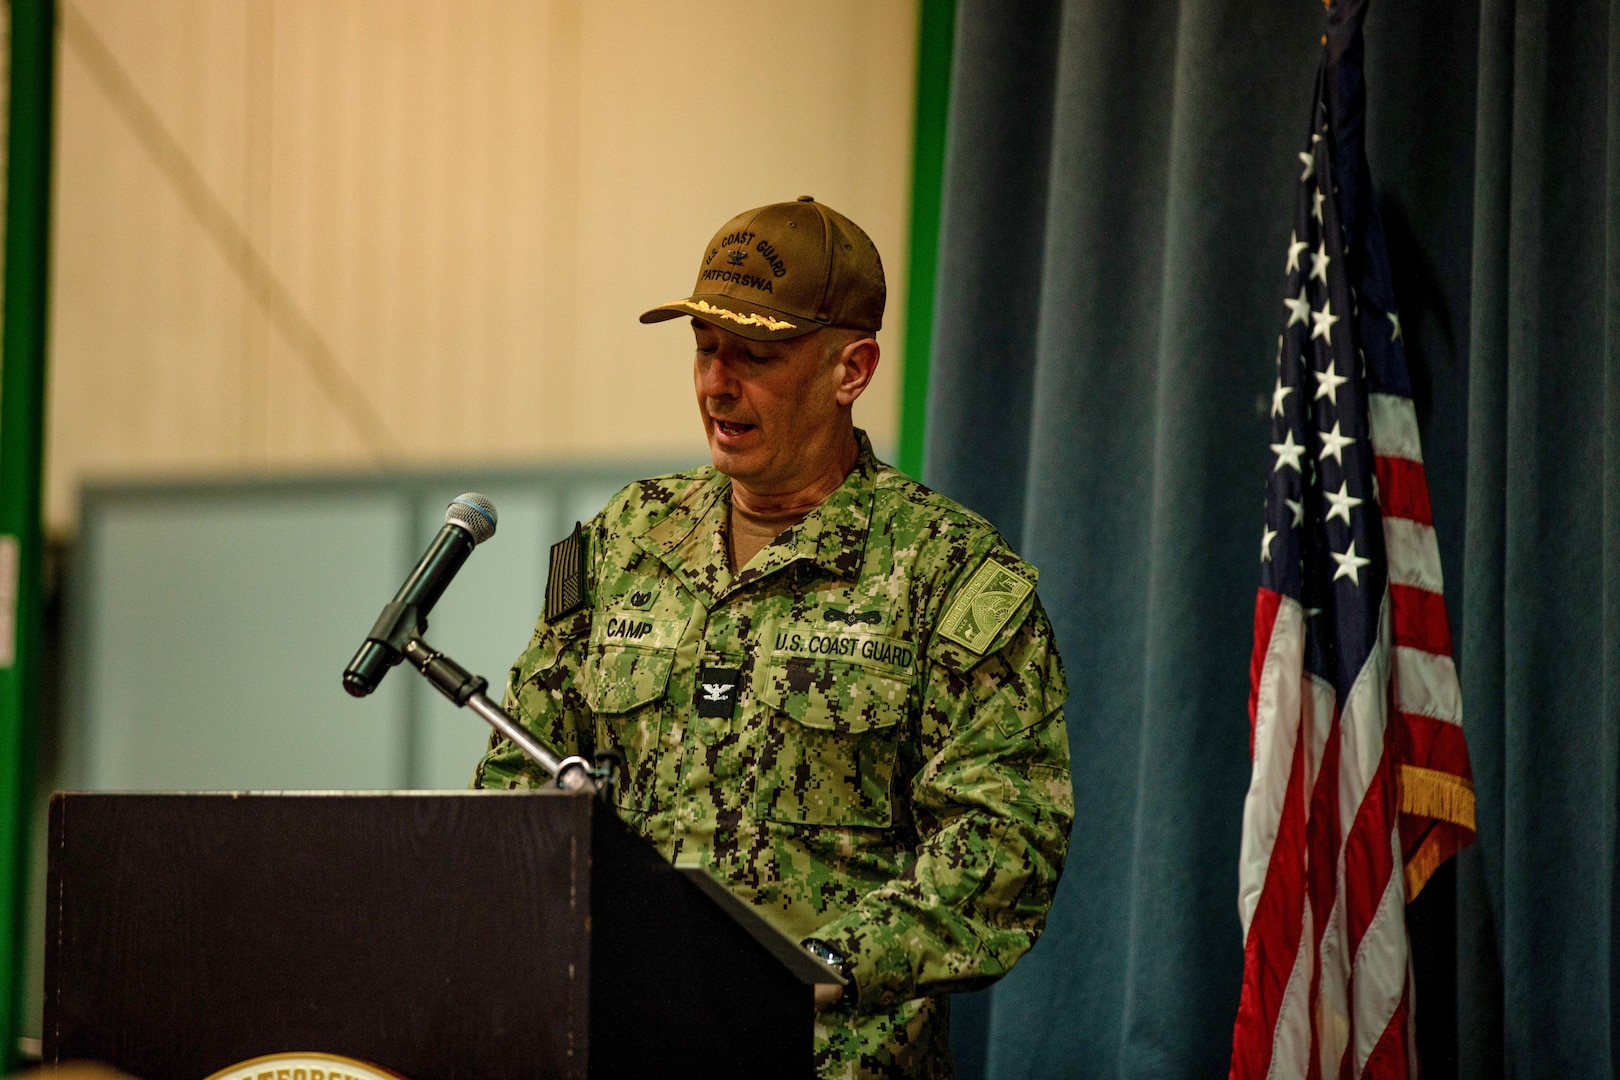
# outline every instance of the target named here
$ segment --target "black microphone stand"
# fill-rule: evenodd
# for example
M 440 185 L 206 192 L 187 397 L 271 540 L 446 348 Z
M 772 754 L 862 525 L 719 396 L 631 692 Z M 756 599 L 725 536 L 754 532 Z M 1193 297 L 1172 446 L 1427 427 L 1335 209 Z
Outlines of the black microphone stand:
M 616 751 L 599 751 L 594 764 L 577 755 L 560 759 L 484 693 L 489 684 L 483 676 L 474 675 L 446 655 L 432 647 L 421 636 L 427 624 L 413 604 L 389 604 L 368 638 L 393 654 L 393 662 L 406 658 L 432 685 L 457 706 L 470 708 L 556 781 L 558 787 L 573 791 L 591 791 L 610 803 L 614 801 L 622 759 Z

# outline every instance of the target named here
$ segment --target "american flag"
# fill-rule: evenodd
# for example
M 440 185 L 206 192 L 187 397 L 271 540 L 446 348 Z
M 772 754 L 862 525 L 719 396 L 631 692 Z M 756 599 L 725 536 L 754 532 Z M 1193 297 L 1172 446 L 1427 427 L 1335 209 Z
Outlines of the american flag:
M 1362 0 L 1335 0 L 1312 102 L 1310 133 L 1298 156 L 1296 210 L 1286 258 L 1285 314 L 1271 404 L 1271 451 L 1251 668 L 1251 784 L 1244 807 L 1238 904 L 1245 935 L 1245 967 L 1230 1070 L 1232 1079 L 1415 1077 L 1413 992 L 1404 909 L 1440 863 L 1473 839 L 1474 799 L 1434 530 L 1389 263 L 1363 148 Z

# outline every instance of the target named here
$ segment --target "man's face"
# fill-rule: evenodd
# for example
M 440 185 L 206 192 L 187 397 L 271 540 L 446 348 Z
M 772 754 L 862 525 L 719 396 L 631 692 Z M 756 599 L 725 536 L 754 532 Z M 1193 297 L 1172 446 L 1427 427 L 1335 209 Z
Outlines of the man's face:
M 715 467 L 757 494 L 793 494 L 822 476 L 844 450 L 838 396 L 841 366 L 830 352 L 835 343 L 824 330 L 779 342 L 755 342 L 694 318 L 692 325 L 696 344 L 694 379 L 697 399 Z

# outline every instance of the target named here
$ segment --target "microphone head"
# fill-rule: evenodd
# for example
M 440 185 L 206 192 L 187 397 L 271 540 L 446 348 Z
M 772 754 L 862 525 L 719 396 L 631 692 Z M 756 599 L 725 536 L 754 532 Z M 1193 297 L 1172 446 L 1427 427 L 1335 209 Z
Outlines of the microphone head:
M 484 495 L 474 492 L 469 492 L 458 496 L 448 504 L 445 520 L 446 524 L 453 524 L 468 532 L 476 545 L 492 537 L 496 531 L 497 513 L 494 504 Z

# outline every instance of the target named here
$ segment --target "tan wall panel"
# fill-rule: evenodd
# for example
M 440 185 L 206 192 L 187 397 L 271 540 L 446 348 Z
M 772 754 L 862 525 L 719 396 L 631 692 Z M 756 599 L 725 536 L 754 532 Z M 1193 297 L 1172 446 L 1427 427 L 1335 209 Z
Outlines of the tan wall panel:
M 704 452 L 691 401 L 689 336 L 679 325 L 639 326 L 636 314 L 689 289 L 703 243 L 723 219 L 748 206 L 812 193 L 865 225 L 883 254 L 891 285 L 884 369 L 856 414 L 882 446 L 897 430 L 916 0 L 769 3 L 632 0 L 141 0 L 65 0 L 56 175 L 47 515 L 57 527 L 71 523 L 78 480 L 90 475 L 346 468 L 369 465 Z
M 77 52 L 62 51 L 54 214 L 48 485 L 50 518 L 60 520 L 73 475 L 87 463 L 133 463 L 161 468 L 235 459 L 234 421 L 241 389 L 233 345 L 241 307 L 241 286 L 193 224 L 177 194 L 161 182 L 126 124 L 104 96 L 87 90 L 88 75 Z M 141 6 L 109 5 L 111 30 L 128 40 L 131 72 L 165 111 L 166 122 L 223 190 L 240 188 L 240 83 L 224 69 L 239 65 L 240 17 L 234 6 L 169 3 L 161 10 L 184 14 L 185 40 L 128 17 Z M 174 73 L 188 66 L 219 89 L 214 95 L 190 94 Z
M 583 54 L 623 57 L 622 69 L 589 68 L 582 74 L 581 143 L 581 223 L 604 222 L 581 233 L 579 353 L 583 363 L 607 376 L 582 383 L 581 403 L 593 419 L 611 415 L 623 387 L 644 383 L 652 392 L 629 396 L 629 424 L 651 430 L 687 432 L 699 437 L 694 404 L 679 412 L 668 407 L 670 397 L 691 396 L 686 347 L 691 335 L 679 322 L 639 328 L 633 321 L 642 309 L 687 294 L 696 278 L 698 258 L 716 227 L 745 208 L 811 193 L 868 228 L 884 259 L 892 289 L 882 342 L 891 363 L 857 408 L 857 418 L 882 442 L 894 438 L 901 336 L 896 332 L 904 306 L 904 227 L 908 201 L 915 13 L 908 4 L 829 0 L 819 4 L 706 3 L 699 0 L 652 5 L 620 0 L 590 4 Z M 611 451 L 618 425 L 597 423 L 578 435 L 580 444 Z M 659 101 L 648 104 L 625 69 L 660 88 Z

